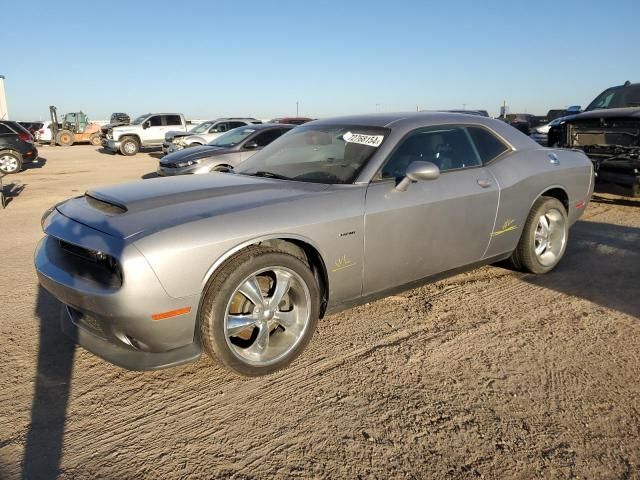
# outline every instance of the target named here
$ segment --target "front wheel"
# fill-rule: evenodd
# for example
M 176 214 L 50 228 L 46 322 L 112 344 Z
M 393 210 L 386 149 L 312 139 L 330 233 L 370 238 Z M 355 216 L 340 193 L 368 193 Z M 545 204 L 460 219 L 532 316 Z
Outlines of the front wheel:
M 75 140 L 75 136 L 74 133 L 68 130 L 62 130 L 57 133 L 56 140 L 57 144 L 61 146 L 72 146 Z
M 319 315 L 319 287 L 314 275 L 305 261 L 295 256 L 265 247 L 249 247 L 235 256 L 225 264 L 209 283 L 206 289 L 199 320 L 201 339 L 204 349 L 209 355 L 237 373 L 248 376 L 257 376 L 271 373 L 288 365 L 303 351 L 314 333 Z
M 139 142 L 135 138 L 131 137 L 126 137 L 121 141 L 120 148 L 120 152 L 126 156 L 130 156 L 135 155 L 139 151 L 140 147 Z
M 551 270 L 559 263 L 565 252 L 567 244 L 569 223 L 565 207 L 559 200 L 549 197 L 541 197 L 534 204 L 528 216 L 519 242 L 510 259 L 511 264 L 518 269 L 538 274 L 542 274 Z
M 101 135 L 97 133 L 93 133 L 95 134 L 92 134 L 89 140 L 91 144 L 91 145 L 95 146 L 99 146 L 98 147 L 102 145 L 102 142 Z

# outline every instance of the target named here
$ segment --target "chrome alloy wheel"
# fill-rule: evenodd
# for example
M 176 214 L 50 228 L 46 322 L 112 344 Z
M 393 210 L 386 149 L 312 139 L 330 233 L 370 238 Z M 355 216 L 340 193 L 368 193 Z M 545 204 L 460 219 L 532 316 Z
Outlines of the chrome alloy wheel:
M 243 280 L 232 295 L 227 305 L 224 332 L 226 341 L 232 352 L 244 362 L 262 366 L 274 363 L 294 349 L 303 338 L 310 321 L 311 307 L 311 299 L 309 289 L 299 274 L 289 269 L 282 267 L 270 267 L 253 273 Z
M 5 154 L 0 156 L 0 171 L 7 173 L 15 173 L 18 169 L 18 160 L 12 155 Z
M 129 141 L 126 141 L 123 147 L 126 153 L 131 154 L 135 153 L 136 151 L 136 146 L 133 142 Z
M 539 217 L 534 236 L 534 250 L 539 263 L 545 266 L 550 266 L 555 264 L 563 254 L 567 239 L 567 228 L 566 221 L 561 212 L 554 208 L 551 208 Z

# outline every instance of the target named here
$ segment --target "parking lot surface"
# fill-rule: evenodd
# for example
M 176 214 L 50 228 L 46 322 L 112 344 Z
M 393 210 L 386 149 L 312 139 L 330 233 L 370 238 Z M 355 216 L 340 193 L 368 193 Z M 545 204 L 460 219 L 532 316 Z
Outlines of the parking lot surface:
M 640 200 L 597 194 L 582 219 L 571 230 L 567 254 L 555 271 L 541 277 L 492 265 L 325 318 L 305 353 L 287 369 L 270 376 L 250 379 L 235 376 L 204 357 L 198 363 L 159 372 L 129 372 L 111 365 L 75 346 L 60 333 L 57 322 L 58 303 L 38 286 L 32 262 L 35 245 L 42 236 L 39 219 L 45 209 L 92 186 L 141 179 L 156 170 L 156 152 L 127 157 L 106 154 L 91 146 L 53 147 L 41 147 L 41 162 L 3 180 L 11 202 L 0 213 L 0 406 L 0 478 L 54 478 L 59 468 L 59 478 L 309 478 L 441 478 L 449 476 L 467 478 L 639 478 L 640 458 Z

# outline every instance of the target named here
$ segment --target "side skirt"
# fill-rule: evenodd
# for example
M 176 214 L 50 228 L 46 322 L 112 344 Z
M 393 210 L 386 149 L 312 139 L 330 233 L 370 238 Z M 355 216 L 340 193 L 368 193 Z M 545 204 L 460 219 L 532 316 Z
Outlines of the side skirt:
M 499 255 L 484 259 L 480 261 L 460 267 L 435 274 L 424 278 L 367 295 L 345 302 L 335 305 L 330 305 L 324 315 L 328 315 L 336 313 L 361 305 L 382 299 L 383 298 L 416 288 L 462 273 L 476 269 L 483 266 L 499 262 L 505 260 L 511 256 L 511 252 L 507 252 Z

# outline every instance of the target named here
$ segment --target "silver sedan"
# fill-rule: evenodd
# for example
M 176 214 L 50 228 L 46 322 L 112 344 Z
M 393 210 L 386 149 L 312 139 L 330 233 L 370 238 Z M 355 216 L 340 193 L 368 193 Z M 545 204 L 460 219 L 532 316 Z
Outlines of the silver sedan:
M 503 122 L 478 116 L 444 113 L 368 115 L 328 119 L 305 124 L 284 135 L 228 173 L 160 178 L 94 189 L 47 210 L 42 221 L 46 235 L 36 249 L 35 264 L 41 284 L 60 300 L 62 328 L 82 346 L 111 362 L 130 369 L 155 369 L 197 360 L 202 351 L 242 375 L 263 375 L 284 367 L 303 352 L 319 322 L 326 314 L 454 273 L 503 260 L 524 271 L 542 274 L 554 268 L 565 254 L 570 226 L 582 215 L 592 193 L 592 165 L 582 152 L 544 148 Z
M 293 128 L 293 125 L 266 124 L 257 124 L 249 126 L 236 128 L 211 141 L 207 145 L 175 151 L 160 159 L 157 171 L 159 176 L 168 176 L 209 173 L 215 171 L 229 171 Z

